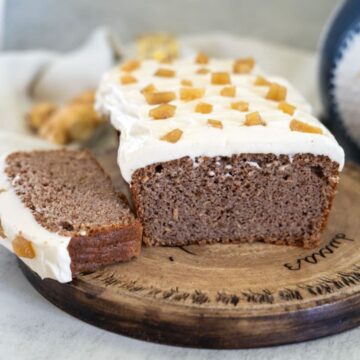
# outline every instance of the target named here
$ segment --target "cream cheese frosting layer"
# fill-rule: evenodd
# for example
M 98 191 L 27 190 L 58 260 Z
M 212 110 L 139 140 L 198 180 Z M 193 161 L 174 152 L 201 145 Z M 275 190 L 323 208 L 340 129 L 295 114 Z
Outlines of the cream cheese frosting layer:
M 0 244 L 9 250 L 14 253 L 12 243 L 17 236 L 21 236 L 30 242 L 35 253 L 34 259 L 20 257 L 20 259 L 43 279 L 48 278 L 54 279 L 62 283 L 71 282 L 72 276 L 70 265 L 71 261 L 67 248 L 71 238 L 51 232 L 40 225 L 35 219 L 30 209 L 27 208 L 16 194 L 5 172 L 6 164 L 6 157 L 0 158 L 0 219 L 6 238 L 0 237 Z
M 187 156 L 194 158 L 201 156 L 229 156 L 242 153 L 269 153 L 292 156 L 298 153 L 310 153 L 316 155 L 324 155 L 338 163 L 340 171 L 344 164 L 344 152 L 330 132 L 312 114 L 311 107 L 297 91 L 284 79 L 264 74 L 256 65 L 250 74 L 232 74 L 233 60 L 211 60 L 205 65 L 196 64 L 193 59 L 177 60 L 170 64 L 164 64 L 151 60 L 143 61 L 138 69 L 130 73 L 138 82 L 126 85 L 121 84 L 120 79 L 125 73 L 118 66 L 104 75 L 97 93 L 96 107 L 99 112 L 109 117 L 113 126 L 121 132 L 118 161 L 124 179 L 130 183 L 132 174 L 138 169 L 154 163 L 167 161 Z M 177 107 L 174 116 L 163 120 L 154 120 L 149 115 L 149 110 L 157 106 L 148 104 L 141 90 L 149 84 L 153 84 L 157 91 L 174 91 L 177 98 L 169 103 Z M 286 102 L 297 108 L 292 116 L 278 109 L 278 102 L 266 99 L 269 87 L 254 85 L 258 75 L 265 76 L 267 80 L 285 86 L 287 90 Z M 225 85 L 211 85 L 211 72 L 228 72 L 231 77 L 231 86 L 236 86 L 236 97 L 221 96 L 220 91 Z M 191 80 L 193 88 L 205 88 L 205 95 L 200 99 L 189 101 L 180 101 L 181 80 Z M 290 123 L 293 118 L 322 129 L 323 135 L 290 130 Z M 259 111 L 261 118 L 265 120 L 267 126 L 244 126 L 246 114 Z M 175 144 L 160 140 L 162 136 L 175 129 L 180 129 L 183 135 Z M 195 106 L 200 102 L 206 102 L 213 106 L 212 112 L 208 114 L 195 113 Z M 240 112 L 231 108 L 231 102 L 244 101 L 249 104 L 248 112 Z M 153 74 L 160 68 L 175 70 L 175 77 L 160 77 Z M 222 129 L 212 127 L 207 123 L 208 119 L 214 119 L 222 122 Z M 197 70 L 205 67 L 211 71 L 207 74 L 196 74 Z

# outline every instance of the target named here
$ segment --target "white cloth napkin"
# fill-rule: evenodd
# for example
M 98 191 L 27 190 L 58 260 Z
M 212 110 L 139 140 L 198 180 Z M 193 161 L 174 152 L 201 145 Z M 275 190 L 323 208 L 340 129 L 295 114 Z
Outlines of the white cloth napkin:
M 65 54 L 46 51 L 9 52 L 0 56 L 0 153 L 18 150 L 28 150 L 38 148 L 51 148 L 55 146 L 46 141 L 38 138 L 29 131 L 24 120 L 24 115 L 34 101 L 47 100 L 60 104 L 65 102 L 82 91 L 92 88 L 96 88 L 103 73 L 114 64 L 115 59 L 119 56 L 117 48 L 113 44 L 110 33 L 102 28 L 95 31 L 89 38 L 84 45 L 72 52 Z
M 119 47 L 110 32 L 103 27 L 95 31 L 81 47 L 69 53 L 64 54 L 46 51 L 11 52 L 0 55 L 0 153 L 18 150 L 55 147 L 47 142 L 36 137 L 28 130 L 24 121 L 24 115 L 34 101 L 49 100 L 60 104 L 65 102 L 83 90 L 91 88 L 96 88 L 103 73 L 114 64 L 120 55 Z M 308 52 L 267 43 L 258 40 L 235 37 L 227 34 L 219 33 L 180 37 L 179 42 L 182 55 L 186 56 L 201 51 L 205 52 L 214 57 L 221 57 L 254 56 L 266 71 L 286 77 L 295 85 L 312 104 L 316 113 L 320 108 L 317 94 L 316 77 L 316 66 L 314 54 Z M 130 45 L 124 48 L 124 56 L 130 56 L 134 51 L 134 45 Z

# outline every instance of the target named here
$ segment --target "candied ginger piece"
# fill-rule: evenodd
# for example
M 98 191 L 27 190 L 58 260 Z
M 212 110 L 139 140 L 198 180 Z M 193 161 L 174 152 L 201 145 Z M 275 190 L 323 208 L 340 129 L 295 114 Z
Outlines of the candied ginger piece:
M 155 86 L 152 84 L 150 84 L 148 85 L 141 90 L 141 93 L 145 94 L 148 93 L 154 93 L 156 90 Z
M 245 120 L 244 125 L 247 126 L 253 126 L 260 125 L 265 126 L 266 124 L 259 113 L 260 112 L 254 112 L 250 113 L 245 116 Z
M 163 77 L 175 77 L 176 74 L 174 70 L 164 68 L 160 68 L 155 72 L 154 76 Z
M 149 111 L 149 116 L 156 120 L 168 119 L 169 118 L 174 116 L 176 108 L 176 106 L 168 104 L 162 104 L 154 108 Z
M 288 115 L 293 115 L 296 109 L 296 107 L 284 101 L 280 101 L 278 105 L 278 109 L 282 110 L 285 113 L 290 114 Z
M 208 74 L 210 71 L 209 69 L 203 67 L 203 68 L 198 69 L 196 72 L 197 74 L 204 75 Z
M 180 84 L 183 86 L 192 86 L 193 84 L 191 80 L 184 79 L 182 80 L 181 80 Z
M 205 89 L 203 88 L 181 88 L 180 91 L 180 99 L 184 101 L 189 101 L 201 98 L 203 97 L 205 93 Z
M 39 130 L 50 118 L 52 114 L 54 114 L 57 109 L 56 105 L 50 102 L 43 102 L 34 106 L 29 112 L 26 117 L 27 122 L 30 127 L 34 130 Z
M 229 97 L 235 97 L 236 95 L 236 87 L 234 86 L 227 86 L 229 87 L 225 87 L 220 91 L 220 95 L 222 96 Z
M 212 104 L 207 103 L 203 102 L 199 102 L 196 106 L 195 108 L 195 112 L 205 114 L 211 113 L 213 109 L 213 108 Z
M 249 111 L 249 103 L 244 101 L 239 101 L 237 102 L 232 102 L 231 104 L 231 108 L 235 110 L 242 111 L 240 112 L 245 112 Z
M 216 128 L 223 129 L 223 125 L 221 121 L 218 120 L 208 119 L 207 122 L 209 126 Z
M 122 71 L 126 72 L 130 72 L 134 71 L 140 67 L 141 63 L 140 61 L 136 59 L 132 59 L 122 64 L 121 69 Z
M 31 242 L 26 239 L 20 234 L 15 237 L 15 238 L 12 242 L 12 246 L 14 251 L 17 256 L 25 258 L 31 259 L 35 258 L 36 254 Z
M 148 104 L 151 105 L 163 104 L 175 100 L 176 96 L 175 92 L 170 91 L 166 91 L 164 92 L 148 92 L 144 93 L 145 98 Z
M 214 85 L 223 85 L 230 84 L 231 82 L 230 76 L 228 72 L 214 72 L 213 74 L 212 72 L 211 83 Z
M 132 83 L 137 83 L 137 79 L 134 76 L 130 75 L 125 75 L 121 76 L 120 80 L 123 85 L 134 84 Z
M 271 83 L 269 90 L 266 96 L 267 99 L 277 101 L 285 101 L 287 94 L 287 88 L 277 83 Z
M 203 53 L 199 53 L 196 58 L 195 61 L 196 63 L 201 64 L 208 64 L 209 60 L 208 56 L 207 55 Z
M 307 133 L 319 134 L 323 134 L 323 132 L 321 128 L 317 127 L 301 121 L 300 120 L 293 119 L 290 123 L 290 127 L 291 131 L 295 131 Z
M 250 58 L 239 59 L 234 62 L 233 67 L 233 72 L 236 74 L 247 74 L 251 72 L 255 65 L 255 61 L 254 59 L 250 57 Z
M 183 131 L 177 128 L 169 132 L 160 138 L 160 140 L 165 141 L 172 143 L 176 143 L 182 137 Z
M 254 83 L 254 85 L 259 86 L 267 86 L 271 85 L 271 82 L 270 82 L 264 77 L 260 75 L 258 75 Z

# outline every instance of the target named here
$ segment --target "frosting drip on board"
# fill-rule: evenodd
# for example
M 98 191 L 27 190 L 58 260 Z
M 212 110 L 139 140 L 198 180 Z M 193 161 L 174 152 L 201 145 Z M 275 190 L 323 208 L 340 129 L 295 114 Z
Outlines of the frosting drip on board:
M 34 258 L 19 257 L 21 260 L 42 278 L 49 278 L 54 279 L 62 283 L 70 282 L 72 279 L 72 275 L 70 266 L 71 262 L 70 256 L 67 248 L 71 238 L 51 232 L 40 225 L 35 219 L 30 209 L 25 206 L 15 192 L 5 172 L 6 164 L 6 157 L 2 157 L 0 161 L 0 216 L 1 224 L 5 237 L 0 236 L 0 244 L 4 246 L 9 250 L 14 253 L 13 241 L 19 236 L 32 244 Z
M 97 93 L 96 107 L 99 112 L 109 117 L 113 126 L 121 132 L 118 161 L 124 179 L 130 184 L 133 172 L 138 169 L 155 163 L 168 161 L 186 156 L 193 158 L 200 156 L 229 156 L 242 153 L 267 153 L 292 156 L 298 153 L 308 153 L 327 156 L 342 168 L 344 164 L 344 152 L 330 132 L 312 114 L 311 107 L 297 91 L 284 79 L 264 74 L 257 65 L 247 74 L 233 74 L 233 60 L 222 60 L 210 59 L 207 64 L 198 64 L 192 59 L 176 60 L 170 64 L 164 64 L 151 60 L 142 61 L 140 66 L 130 73 L 122 71 L 120 67 L 115 68 L 104 75 Z M 159 105 L 149 105 L 141 89 L 152 83 L 158 92 L 175 92 L 176 98 L 168 103 L 176 107 L 174 115 L 166 119 L 156 120 L 149 115 L 150 110 Z M 260 74 L 269 82 L 282 85 L 287 89 L 286 102 L 295 107 L 295 112 L 291 115 L 278 108 L 280 102 L 266 99 L 270 85 L 256 85 L 256 80 Z M 190 80 L 193 88 L 204 88 L 205 92 L 203 97 L 189 101 L 180 100 L 181 89 L 192 87 L 180 85 L 182 80 Z M 293 119 L 299 120 L 314 127 L 321 129 L 322 134 L 290 130 L 290 124 Z M 230 84 L 212 85 L 211 78 L 214 72 L 227 72 L 230 76 Z M 258 112 L 266 125 L 244 126 L 247 114 Z M 200 101 L 213 105 L 211 113 L 196 113 L 195 108 Z M 176 129 L 181 130 L 181 137 L 175 142 L 160 140 L 167 134 Z M 239 111 L 231 107 L 231 103 L 238 101 L 249 103 L 247 111 Z M 236 93 L 234 97 L 222 96 L 220 91 L 227 86 L 234 86 Z M 174 77 L 163 77 L 154 75 L 160 68 L 174 71 Z M 121 84 L 121 77 L 130 75 L 136 81 L 125 84 Z M 210 126 L 209 119 L 221 121 L 221 127 Z M 210 72 L 201 74 L 197 71 L 205 67 Z

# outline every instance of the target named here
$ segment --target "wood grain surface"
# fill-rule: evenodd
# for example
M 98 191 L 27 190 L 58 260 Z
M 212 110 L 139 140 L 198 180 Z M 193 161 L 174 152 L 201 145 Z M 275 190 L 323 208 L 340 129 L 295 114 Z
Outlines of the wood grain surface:
M 247 348 L 282 344 L 303 341 L 337 333 L 360 325 L 360 168 L 348 164 L 342 175 L 338 193 L 330 219 L 319 248 L 313 250 L 262 244 L 213 245 L 176 248 L 144 248 L 141 256 L 134 261 L 106 267 L 93 273 L 81 276 L 69 284 L 60 284 L 51 280 L 42 280 L 20 262 L 23 272 L 37 290 L 51 302 L 65 311 L 89 323 L 121 334 L 155 342 L 185 346 L 211 348 Z M 98 157 L 113 177 L 116 186 L 122 188 L 113 151 Z

